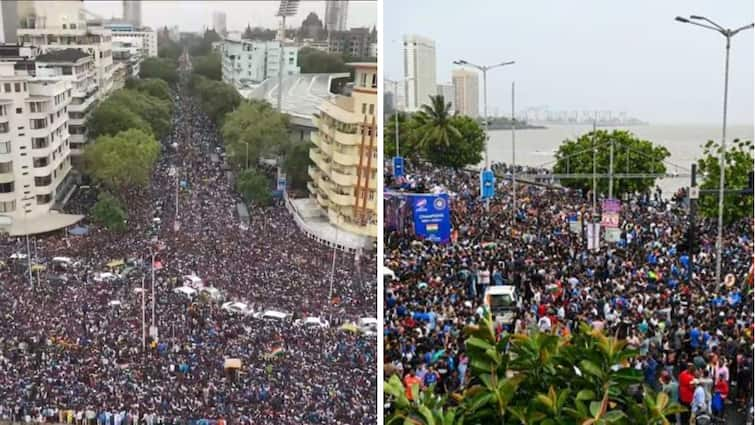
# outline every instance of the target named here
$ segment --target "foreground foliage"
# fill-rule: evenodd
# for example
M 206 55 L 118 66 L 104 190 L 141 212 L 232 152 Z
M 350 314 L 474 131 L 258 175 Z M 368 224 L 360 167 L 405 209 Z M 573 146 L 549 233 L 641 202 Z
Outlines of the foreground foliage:
M 628 360 L 639 353 L 626 348 L 626 342 L 602 334 L 583 324 L 578 331 L 566 338 L 535 331 L 527 335 L 497 335 L 494 323 L 489 315 L 476 324 L 465 329 L 470 379 L 464 390 L 449 397 L 438 397 L 432 387 L 421 390 L 415 385 L 410 389 L 412 397 L 407 397 L 406 390 L 398 376 L 392 376 L 385 384 L 385 392 L 391 402 L 392 410 L 386 417 L 386 424 L 398 423 L 455 425 L 466 424 L 522 424 L 575 425 L 579 424 L 666 425 L 672 423 L 668 418 L 683 410 L 680 405 L 670 402 L 667 395 L 641 386 L 643 374 L 629 365 Z

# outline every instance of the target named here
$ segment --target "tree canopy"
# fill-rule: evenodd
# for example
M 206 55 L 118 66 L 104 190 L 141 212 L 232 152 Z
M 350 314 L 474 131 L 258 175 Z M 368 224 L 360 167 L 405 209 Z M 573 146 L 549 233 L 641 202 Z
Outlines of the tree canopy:
M 170 84 L 176 83 L 178 79 L 177 68 L 177 64 L 175 60 L 171 58 L 159 57 L 148 57 L 143 60 L 140 65 L 140 70 L 139 74 L 141 78 L 156 78 L 161 79 Z
M 744 141 L 736 139 L 727 146 L 725 157 L 725 189 L 744 189 L 748 187 L 748 176 L 753 170 L 753 157 L 754 147 L 751 141 Z M 699 172 L 703 177 L 700 189 L 720 189 L 720 159 L 721 145 L 709 140 L 703 147 L 704 153 L 702 158 L 698 160 Z M 746 217 L 752 217 L 753 211 L 753 196 L 743 196 L 738 193 L 729 193 L 724 195 L 724 223 L 730 223 Z M 718 196 L 707 195 L 699 198 L 698 203 L 701 214 L 706 217 L 718 217 Z
M 258 206 L 269 206 L 272 202 L 272 196 L 270 183 L 270 179 L 253 168 L 242 171 L 239 175 L 236 183 L 237 189 L 247 203 L 253 203 Z
M 247 148 L 248 150 L 248 166 L 254 166 L 262 155 L 277 155 L 282 154 L 289 138 L 287 130 L 288 120 L 287 115 L 281 114 L 268 103 L 261 101 L 244 101 L 237 109 L 227 115 L 221 131 L 231 165 L 238 169 L 247 168 Z
M 407 389 L 395 374 L 385 383 L 384 390 L 391 404 L 390 412 L 386 416 L 386 424 L 399 424 L 403 423 L 457 425 L 466 424 L 555 424 L 572 425 L 583 424 L 666 425 L 670 423 L 667 418 L 685 409 L 671 399 L 667 393 L 657 393 L 648 387 L 642 387 L 643 377 L 642 371 L 634 369 L 627 360 L 640 354 L 637 350 L 628 349 L 625 341 L 604 335 L 584 324 L 574 333 L 567 337 L 536 331 L 526 334 L 497 334 L 495 323 L 487 313 L 478 324 L 465 328 L 467 354 L 469 358 L 470 383 L 463 391 L 452 395 L 452 400 L 434 395 L 434 384 L 421 391 L 416 384 Z
M 327 73 L 350 72 L 351 70 L 345 63 L 341 55 L 324 52 L 320 50 L 308 47 L 304 47 L 299 50 L 298 57 L 298 63 L 301 69 L 301 73 Z
M 591 174 L 593 170 L 593 145 L 596 150 L 595 161 L 597 174 L 609 174 L 610 152 L 610 142 L 614 141 L 614 173 L 653 173 L 662 174 L 666 172 L 664 160 L 671 155 L 666 148 L 638 138 L 628 131 L 622 130 L 615 130 L 610 133 L 604 130 L 596 130 L 593 143 L 593 132 L 582 135 L 576 140 L 567 139 L 560 145 L 556 154 L 556 163 L 553 168 L 554 173 L 561 174 L 579 173 L 584 174 Z M 653 187 L 655 183 L 655 178 L 633 179 L 620 179 L 614 178 L 614 196 L 627 192 L 644 192 Z M 592 178 L 576 179 L 561 179 L 561 184 L 567 187 L 588 190 L 592 190 Z M 609 180 L 606 178 L 597 178 L 597 193 L 608 194 Z
M 125 89 L 121 89 L 113 93 L 105 101 L 124 106 L 141 117 L 144 121 L 148 122 L 153 133 L 156 138 L 161 139 L 166 135 L 170 128 L 171 123 L 172 103 L 149 95 L 144 92 Z
M 196 57 L 192 59 L 193 72 L 204 77 L 212 80 L 221 81 L 222 79 L 222 66 L 220 54 L 216 52 L 210 52 L 208 55 Z
M 146 79 L 127 79 L 125 87 L 128 89 L 133 89 L 162 100 L 172 102 L 170 88 L 167 82 L 163 80 L 154 78 L 148 78 Z
M 114 196 L 107 192 L 101 192 L 96 203 L 92 208 L 91 213 L 94 221 L 101 224 L 108 229 L 121 232 L 127 229 L 126 221 L 128 216 L 121 203 Z
M 242 98 L 236 89 L 232 86 L 222 82 L 208 79 L 200 75 L 194 74 L 191 79 L 191 89 L 193 94 L 198 97 L 200 105 L 204 111 L 215 123 L 222 124 L 226 114 L 234 110 L 241 102 Z
M 310 143 L 291 142 L 284 150 L 283 155 L 283 161 L 282 166 L 287 176 L 287 183 L 288 187 L 298 190 L 305 190 L 307 182 L 311 179 L 308 174 L 308 168 L 312 163 L 309 155 Z
M 88 144 L 83 152 L 86 171 L 96 180 L 115 193 L 121 193 L 126 190 L 146 187 L 149 183 L 153 168 L 158 158 L 160 146 L 150 132 L 139 129 L 131 129 L 117 133 L 113 136 L 105 135 L 98 137 L 95 143 Z
M 450 167 L 458 169 L 470 165 L 479 164 L 483 159 L 482 153 L 485 148 L 485 133 L 476 120 L 466 116 L 455 116 L 450 119 L 450 125 L 459 132 L 458 136 L 452 135 L 447 145 L 440 143 L 434 144 L 427 150 L 427 157 L 433 164 L 437 165 Z
M 441 146 L 448 147 L 453 139 L 460 138 L 461 134 L 451 121 L 452 116 L 450 113 L 451 103 L 446 101 L 442 95 L 430 96 L 430 104 L 423 104 L 414 117 L 418 124 L 418 129 L 420 136 L 417 141 L 420 148 L 424 151 Z
M 88 138 L 95 139 L 102 135 L 113 135 L 125 130 L 134 129 L 138 129 L 151 132 L 150 124 L 138 114 L 130 109 L 127 105 L 120 104 L 107 100 L 98 105 L 87 120 L 86 124 L 88 131 Z

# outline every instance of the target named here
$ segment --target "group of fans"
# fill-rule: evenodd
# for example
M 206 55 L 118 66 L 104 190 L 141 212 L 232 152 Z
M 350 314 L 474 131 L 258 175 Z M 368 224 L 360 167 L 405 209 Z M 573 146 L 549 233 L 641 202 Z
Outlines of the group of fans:
M 687 208 L 685 198 L 664 199 L 660 193 L 633 194 L 622 203 L 619 242 L 602 243 L 597 251 L 588 251 L 583 226 L 570 226 L 570 216 L 588 217 L 591 212 L 592 195 L 577 190 L 517 184 L 517 209 L 512 210 L 511 181 L 499 178 L 496 194 L 487 207 L 479 196 L 479 176 L 476 172 L 419 165 L 400 178 L 393 178 L 386 166 L 385 181 L 393 202 L 386 201 L 386 219 L 384 264 L 396 277 L 385 281 L 384 352 L 386 374 L 398 374 L 408 384 L 435 385 L 435 392 L 449 393 L 463 389 L 469 380 L 468 359 L 465 354 L 463 326 L 476 322 L 485 309 L 483 295 L 489 285 L 513 285 L 520 298 L 515 320 L 499 330 L 524 333 L 534 329 L 566 335 L 582 322 L 624 339 L 641 354 L 631 364 L 644 372 L 646 385 L 666 392 L 695 413 L 708 412 L 724 416 L 723 409 L 744 409 L 752 403 L 753 353 L 753 300 L 752 296 L 753 222 L 752 216 L 724 226 L 722 271 L 726 281 L 715 283 L 715 221 L 699 219 L 691 254 L 689 250 Z M 402 197 L 400 193 L 450 193 L 452 237 L 448 244 L 429 243 L 416 236 L 411 225 L 410 197 Z M 510 171 L 501 163 L 494 168 L 503 175 Z
M 162 152 L 149 188 L 120 194 L 128 207 L 127 232 L 111 232 L 91 223 L 86 237 L 58 233 L 35 236 L 29 253 L 24 239 L 6 238 L 0 242 L 0 253 L 16 254 L 0 270 L 0 420 L 37 421 L 109 425 L 148 424 L 271 423 L 374 424 L 376 420 L 376 338 L 338 325 L 376 316 L 376 259 L 374 253 L 336 253 L 333 299 L 328 299 L 334 251 L 304 236 L 283 206 L 264 207 L 250 206 L 250 223 L 242 226 L 236 214 L 237 196 L 224 167 L 222 143 L 214 126 L 181 83 L 175 93 L 172 132 L 162 142 Z M 174 292 L 188 274 L 219 290 L 227 301 L 243 302 L 251 311 L 276 310 L 291 315 L 281 320 L 262 320 L 255 315 L 230 311 L 211 299 Z M 67 206 L 68 210 L 89 211 L 98 189 L 80 190 Z M 303 326 L 295 320 L 311 316 L 330 322 L 330 326 Z M 55 263 L 53 257 L 68 256 L 69 263 Z M 30 278 L 28 253 L 35 269 Z M 110 266 L 113 278 L 102 278 Z M 130 274 L 123 273 L 123 267 L 133 267 Z

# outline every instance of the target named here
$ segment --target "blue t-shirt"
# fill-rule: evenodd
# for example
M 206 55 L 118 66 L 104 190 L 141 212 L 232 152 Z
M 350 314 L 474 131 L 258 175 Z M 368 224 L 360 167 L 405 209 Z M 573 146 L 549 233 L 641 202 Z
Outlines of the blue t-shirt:
M 429 372 L 425 374 L 424 378 L 424 382 L 425 386 L 428 386 L 436 383 L 437 381 L 437 377 L 435 373 L 433 372 Z
M 700 331 L 696 328 L 692 328 L 690 331 L 690 346 L 694 349 L 698 348 L 700 344 Z

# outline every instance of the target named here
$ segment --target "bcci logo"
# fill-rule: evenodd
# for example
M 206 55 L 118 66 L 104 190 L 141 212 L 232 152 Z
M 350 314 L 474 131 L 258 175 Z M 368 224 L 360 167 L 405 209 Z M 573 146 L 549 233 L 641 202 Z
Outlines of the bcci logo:
M 439 197 L 434 200 L 434 206 L 436 210 L 441 210 L 445 209 L 446 205 L 446 203 L 445 199 Z
M 422 208 L 426 207 L 427 203 L 427 199 L 423 198 L 419 198 L 421 199 L 418 199 L 415 205 L 418 208 Z

